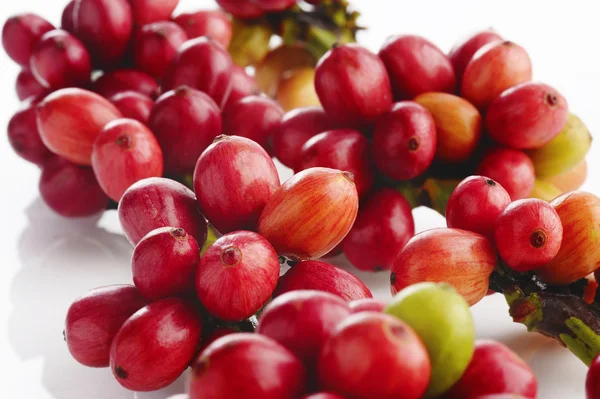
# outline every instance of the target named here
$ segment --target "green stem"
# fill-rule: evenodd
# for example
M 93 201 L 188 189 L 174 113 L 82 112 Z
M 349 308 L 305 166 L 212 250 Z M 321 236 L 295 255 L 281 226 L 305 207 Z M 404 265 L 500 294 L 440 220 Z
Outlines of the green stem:
M 215 241 L 221 236 L 212 225 L 209 225 L 208 228 L 207 238 L 205 243 L 200 253 L 201 257 Z
M 344 0 L 325 0 L 313 9 L 307 10 L 298 6 L 279 14 L 271 14 L 267 18 L 273 31 L 282 37 L 284 44 L 293 45 L 300 43 L 318 60 L 337 43 L 348 43 L 355 42 L 357 32 L 362 29 L 357 23 L 360 14 L 350 9 L 349 1 Z
M 411 181 L 393 182 L 395 189 L 402 193 L 413 208 L 424 206 L 435 210 L 442 215 L 445 215 L 446 205 L 451 194 L 459 183 L 459 180 L 446 179 L 428 178 L 423 181 Z

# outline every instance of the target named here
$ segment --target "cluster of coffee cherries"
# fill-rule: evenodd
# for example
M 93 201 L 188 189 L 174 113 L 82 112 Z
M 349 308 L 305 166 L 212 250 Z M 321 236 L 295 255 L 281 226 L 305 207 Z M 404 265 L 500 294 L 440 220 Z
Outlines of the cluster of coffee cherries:
M 204 350 L 194 365 L 189 387 L 189 398 L 234 398 L 237 392 L 246 392 L 249 398 L 376 399 L 439 397 L 452 398 L 486 398 L 490 395 L 509 394 L 524 398 L 536 398 L 537 381 L 530 368 L 504 345 L 490 341 L 475 341 L 473 323 L 467 304 L 448 284 L 421 283 L 399 293 L 389 305 L 372 300 L 363 300 L 346 303 L 330 294 L 304 290 L 290 292 L 277 298 L 266 307 L 259 318 L 258 334 L 237 334 L 218 339 Z M 232 364 L 244 365 L 234 372 L 234 378 L 220 380 Z M 431 323 L 435 323 L 437 330 L 432 330 Z
M 144 391 L 158 389 L 175 380 L 190 365 L 192 369 L 188 384 L 188 394 L 177 395 L 171 399 L 226 399 L 239 397 L 241 391 L 247 399 L 336 399 L 451 398 L 462 399 L 537 398 L 537 379 L 527 364 L 503 344 L 488 340 L 476 340 L 474 326 L 467 302 L 449 284 L 421 283 L 400 292 L 389 304 L 371 297 L 349 301 L 341 296 L 322 291 L 299 289 L 278 295 L 261 311 L 255 333 L 243 332 L 231 327 L 207 324 L 201 308 L 190 299 L 176 298 L 164 299 L 148 304 L 134 286 L 114 286 L 94 290 L 71 305 L 67 321 L 66 337 L 72 354 L 80 361 L 99 367 L 109 364 L 119 382 L 129 389 Z M 111 328 L 96 336 L 100 323 Z
M 50 207 L 65 216 L 88 216 L 120 201 L 127 188 L 145 178 L 167 176 L 190 184 L 199 157 L 220 133 L 252 139 L 283 164 L 298 172 L 316 166 L 352 172 L 361 203 L 358 217 L 347 238 L 328 255 L 344 252 L 353 266 L 366 271 L 390 270 L 398 252 L 415 233 L 411 208 L 417 205 L 398 191 L 398 186 L 408 181 L 418 186 L 431 178 L 464 177 L 476 172 L 500 183 L 514 200 L 533 196 L 548 200 L 580 186 L 587 175 L 585 159 L 592 137 L 580 120 L 568 112 L 566 101 L 552 86 L 531 82 L 531 61 L 523 48 L 490 31 L 480 32 L 457 44 L 448 55 L 426 39 L 412 35 L 390 37 L 377 55 L 355 44 L 336 46 L 321 59 L 314 72 L 314 90 L 323 107 L 303 107 L 285 114 L 278 103 L 257 94 L 256 81 L 241 68 L 235 66 L 225 48 L 231 40 L 232 28 L 227 15 L 217 11 L 203 11 L 171 17 L 177 2 L 77 0 L 65 8 L 61 31 L 36 15 L 28 14 L 9 19 L 3 30 L 3 42 L 8 53 L 24 67 L 17 87 L 22 98 L 33 96 L 9 124 L 9 139 L 19 154 L 41 166 L 40 193 Z M 286 10 L 294 1 L 219 2 L 223 8 L 239 18 L 255 18 L 267 12 Z M 275 57 L 300 62 L 285 49 Z M 92 79 L 92 70 L 103 69 L 105 73 Z M 270 62 L 256 71 L 273 69 Z M 220 192 L 220 185 L 204 189 Z
M 340 45 L 329 51 L 316 66 L 315 87 L 323 109 L 307 108 L 293 111 L 285 115 L 273 138 L 274 154 L 281 162 L 297 171 L 317 165 L 351 171 L 354 175 L 361 203 L 356 223 L 344 241 L 332 254 L 343 252 L 351 263 L 363 271 L 391 270 L 398 253 L 415 233 L 411 207 L 421 205 L 418 195 L 411 197 L 402 189 L 406 182 L 428 193 L 429 201 L 442 203 L 438 210 L 444 212 L 448 195 L 461 179 L 476 174 L 489 177 L 504 187 L 508 201 L 534 197 L 549 201 L 562 194 L 580 188 L 587 174 L 585 158 L 592 139 L 585 125 L 570 112 L 565 99 L 557 90 L 545 84 L 532 82 L 531 62 L 525 50 L 515 43 L 503 40 L 496 32 L 484 30 L 457 44 L 448 55 L 424 38 L 412 35 L 391 36 L 377 55 L 358 45 Z M 433 180 L 445 182 L 449 190 L 438 189 Z
M 139 391 L 159 390 L 176 380 L 190 364 L 195 364 L 190 391 L 193 398 L 227 398 L 243 390 L 252 398 L 296 398 L 318 389 L 350 397 L 371 398 L 396 397 L 399 391 L 408 390 L 410 397 L 421 398 L 428 389 L 437 396 L 449 391 L 462 398 L 463 392 L 488 393 L 520 393 L 534 398 L 537 386 L 531 371 L 519 360 L 519 376 L 526 379 L 524 391 L 513 391 L 512 374 L 491 387 L 474 388 L 467 370 L 477 357 L 474 330 L 468 301 L 450 285 L 427 284 L 402 290 L 386 311 L 406 323 L 381 314 L 367 315 L 342 321 L 352 312 L 348 301 L 358 301 L 351 305 L 381 311 L 384 305 L 372 299 L 369 289 L 350 273 L 317 259 L 329 253 L 349 233 L 358 212 L 359 197 L 352 173 L 321 167 L 308 168 L 281 184 L 274 164 L 267 152 L 254 141 L 238 136 L 220 136 L 199 157 L 193 179 L 195 193 L 176 181 L 163 178 L 148 178 L 134 184 L 123 195 L 117 212 L 126 235 L 135 247 L 131 261 L 134 285 L 97 288 L 73 303 L 67 314 L 65 336 L 71 355 L 87 366 L 109 366 L 118 382 L 128 389 Z M 239 327 L 258 313 L 258 334 L 235 334 Z M 408 375 L 420 375 L 409 385 L 380 371 L 391 367 Z M 222 236 L 206 246 L 207 219 Z M 356 368 L 346 366 L 361 363 L 368 354 L 371 368 L 358 377 Z M 223 379 L 225 369 L 235 360 L 238 379 Z M 293 265 L 281 278 L 280 271 L 284 261 Z M 499 362 L 513 364 L 515 356 L 501 356 Z M 361 346 L 346 358 L 354 339 Z M 492 350 L 510 354 L 506 348 L 492 344 Z M 447 347 L 453 347 L 453 356 L 447 355 Z M 270 384 L 258 383 L 268 377 Z
M 352 174 L 338 170 L 316 167 L 300 172 L 281 185 L 273 160 L 260 145 L 249 139 L 237 136 L 220 136 L 200 155 L 193 178 L 195 193 L 180 183 L 166 178 L 146 178 L 132 185 L 120 199 L 118 215 L 126 236 L 135 247 L 131 261 L 134 286 L 118 286 L 95 290 L 75 302 L 68 311 L 65 335 L 71 353 L 80 362 L 89 366 L 111 366 L 114 375 L 124 387 L 140 391 L 159 389 L 173 382 L 194 358 L 201 340 L 203 317 L 213 321 L 218 326 L 242 322 L 259 312 L 271 298 L 292 290 L 311 289 L 335 294 L 347 300 L 371 298 L 372 294 L 362 282 L 350 273 L 324 262 L 314 261 L 331 251 L 350 230 L 358 211 L 358 197 Z M 207 244 L 207 219 L 222 236 Z M 297 264 L 280 279 L 281 264 L 285 263 Z M 167 368 L 165 358 L 171 359 L 172 364 Z
M 85 366 L 110 367 L 117 381 L 130 390 L 147 391 L 169 386 L 192 363 L 191 398 L 228 398 L 246 391 L 251 398 L 298 398 L 321 390 L 313 398 L 374 398 L 419 397 L 484 398 L 489 394 L 513 394 L 535 398 L 536 380 L 526 365 L 498 343 L 475 343 L 468 307 L 484 297 L 499 256 L 505 266 L 519 273 L 535 273 L 545 284 L 566 285 L 592 275 L 600 261 L 600 198 L 577 190 L 587 175 L 585 159 L 592 138 L 580 119 L 569 112 L 565 97 L 549 85 L 532 82 L 531 61 L 523 48 L 491 31 L 480 32 L 457 44 L 448 55 L 421 36 L 392 36 L 376 54 L 356 44 L 334 46 L 314 69 L 314 89 L 322 107 L 299 108 L 286 114 L 275 101 L 258 95 L 255 79 L 234 64 L 226 48 L 233 32 L 227 15 L 217 11 L 203 11 L 171 17 L 178 1 L 74 0 L 65 9 L 60 30 L 32 13 L 8 19 L 1 34 L 6 52 L 24 68 L 17 79 L 17 95 L 28 102 L 9 122 L 9 140 L 19 155 L 41 167 L 40 193 L 48 206 L 66 217 L 87 216 L 104 210 L 115 201 L 124 232 L 135 247 L 131 263 L 134 284 L 97 288 L 73 303 L 67 315 L 65 337 L 72 355 Z M 448 227 L 415 235 L 411 204 L 397 188 L 404 181 L 418 186 L 430 179 L 459 179 L 475 173 L 455 188 L 446 207 Z M 343 252 L 357 268 L 370 271 L 391 270 L 392 292 L 398 295 L 385 310 L 349 316 L 353 307 L 374 306 L 369 289 L 352 274 L 317 259 Z M 221 1 L 220 6 L 239 18 L 253 18 L 294 6 L 291 0 Z M 233 334 L 250 320 L 261 312 L 257 335 Z M 454 304 L 465 314 L 463 322 L 443 318 L 438 312 Z M 273 157 L 297 173 L 281 185 Z M 450 283 L 456 290 L 440 285 L 414 285 L 424 281 Z M 294 266 L 280 278 L 281 263 Z M 215 237 L 207 242 L 208 222 Z M 191 189 L 164 175 L 187 182 Z
M 161 2 L 142 0 L 77 0 L 69 3 L 64 11 L 60 29 L 35 14 L 27 13 L 8 18 L 2 30 L 3 45 L 9 56 L 22 67 L 16 85 L 18 98 L 25 101 L 22 109 L 13 116 L 8 127 L 9 141 L 18 155 L 42 168 L 39 193 L 51 209 L 66 217 L 82 217 L 103 211 L 111 200 L 117 203 L 128 186 L 144 178 L 168 176 L 181 180 L 192 174 L 198 158 L 218 134 L 227 133 L 248 137 L 265 146 L 272 129 L 281 119 L 283 111 L 275 101 L 260 95 L 253 77 L 234 64 L 227 48 L 232 38 L 232 23 L 229 15 L 216 9 L 172 15 L 179 0 Z
M 448 227 L 429 230 L 414 236 L 401 251 L 393 264 L 391 277 L 392 293 L 396 292 L 412 284 L 423 281 L 449 282 L 473 305 L 481 300 L 488 292 L 491 274 L 497 267 L 499 258 L 502 265 L 522 274 L 534 273 L 541 282 L 555 286 L 564 286 L 585 278 L 589 286 L 585 301 L 594 302 L 597 286 L 594 275 L 600 263 L 600 238 L 597 233 L 597 227 L 600 223 L 600 198 L 587 192 L 575 191 L 562 195 L 550 202 L 531 198 L 512 201 L 509 194 L 498 182 L 484 176 L 471 176 L 460 183 L 452 193 L 448 201 L 446 217 Z

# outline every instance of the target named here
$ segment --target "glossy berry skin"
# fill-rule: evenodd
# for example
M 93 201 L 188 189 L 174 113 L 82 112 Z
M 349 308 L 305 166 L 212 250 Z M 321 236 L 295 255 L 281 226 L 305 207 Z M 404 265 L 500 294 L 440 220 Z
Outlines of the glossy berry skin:
M 372 298 L 372 294 L 369 289 L 362 281 L 352 274 L 340 268 L 325 262 L 315 261 L 304 261 L 294 266 L 281 277 L 273 296 L 275 298 L 287 292 L 299 290 L 313 290 L 326 292 L 338 296 L 347 301 L 369 298 Z
M 16 153 L 24 159 L 37 165 L 42 166 L 46 160 L 50 159 L 53 155 L 44 144 L 40 136 L 36 121 L 36 108 L 37 102 L 33 99 L 24 104 L 24 107 L 12 116 L 7 127 L 8 139 L 11 146 Z
M 279 187 L 267 202 L 260 216 L 257 231 L 271 242 L 280 255 L 293 257 L 297 259 L 314 259 L 324 256 L 337 246 L 349 232 L 356 218 L 358 210 L 358 196 L 352 175 L 350 173 L 332 169 L 317 167 L 299 172 Z
M 23 101 L 31 97 L 37 97 L 42 95 L 48 90 L 40 84 L 29 70 L 23 68 L 18 75 L 15 84 L 15 90 L 20 101 Z
M 76 0 L 74 15 L 75 29 L 74 34 L 83 42 L 90 52 L 95 63 L 102 66 L 112 66 L 120 61 L 128 47 L 133 28 L 133 20 L 131 7 L 127 0 Z
M 346 399 L 341 396 L 336 394 L 330 393 L 313 393 L 315 394 L 308 395 L 302 398 L 303 399 Z
M 586 399 L 596 399 L 600 398 L 600 357 L 597 356 L 591 364 L 587 374 L 586 381 Z
M 194 281 L 200 257 L 200 250 L 195 239 L 180 228 L 164 227 L 152 231 L 141 240 L 135 248 L 131 262 L 133 280 L 135 285 L 143 296 L 149 300 L 154 301 L 173 296 L 179 296 L 194 293 L 195 287 Z
M 319 107 L 306 107 L 293 110 L 286 113 L 277 128 L 273 134 L 273 147 L 275 155 L 280 162 L 292 169 L 296 169 L 300 158 L 300 151 L 303 145 L 311 138 L 320 133 L 333 129 L 334 127 L 332 123 L 323 109 Z
M 389 77 L 384 65 L 380 58 L 366 49 L 354 44 L 335 47 L 321 58 L 316 68 L 315 83 L 316 92 L 324 109 L 333 121 L 344 126 L 361 128 L 365 126 L 390 109 L 392 102 L 392 95 Z
M 231 82 L 231 90 L 227 100 L 227 102 L 223 109 L 224 110 L 246 97 L 259 94 L 260 92 L 255 81 L 254 77 L 249 75 L 241 66 L 234 65 L 230 78 Z
M 229 46 L 232 36 L 232 25 L 228 15 L 219 10 L 201 10 L 201 11 L 181 13 L 173 19 L 186 33 L 189 39 L 192 39 L 203 36 L 209 36 L 221 44 L 225 49 Z
M 557 254 L 561 246 L 563 235 L 563 227 L 559 216 L 554 208 L 545 201 L 537 199 L 523 199 L 511 203 L 498 218 L 494 234 L 494 240 L 500 256 L 509 267 L 520 272 L 534 270 L 550 262 Z
M 496 251 L 492 243 L 486 238 L 478 234 L 458 229 L 435 228 L 418 234 L 410 240 L 398 255 L 392 268 L 391 280 L 392 294 L 394 295 L 406 287 L 419 282 L 446 282 L 452 285 L 465 299 L 471 306 L 478 302 L 486 295 L 489 285 L 489 278 L 496 265 L 497 259 Z
M 393 399 L 398 398 L 417 399 L 422 397 L 428 386 L 431 368 L 427 350 L 415 332 L 405 323 L 389 315 L 377 313 L 362 313 L 350 317 L 337 326 L 331 337 L 325 344 L 318 359 L 318 378 L 320 387 L 352 398 L 363 399 L 377 398 L 382 399 Z
M 347 129 L 325 131 L 309 139 L 301 148 L 299 160 L 296 166 L 296 172 L 313 167 L 324 167 L 346 171 L 354 174 L 354 181 L 359 197 L 364 197 L 372 188 L 374 177 L 374 172 L 371 157 L 371 148 L 370 144 L 363 134 L 355 130 Z
M 84 217 L 96 214 L 105 210 L 108 204 L 109 199 L 99 185 L 91 168 L 77 165 L 58 157 L 54 157 L 44 163 L 39 183 L 40 194 L 45 203 L 55 212 L 64 217 Z
M 351 315 L 351 311 L 347 302 L 335 295 L 323 292 L 306 290 L 299 290 L 290 292 L 279 296 L 266 306 L 259 319 L 259 325 L 257 333 L 270 337 L 284 346 L 297 356 L 307 366 L 307 370 L 313 370 L 316 366 L 316 361 L 321 349 L 339 323 Z
M 126 91 L 117 94 L 109 98 L 109 99 L 121 113 L 123 117 L 136 120 L 144 124 L 148 123 L 151 110 L 155 102 L 149 97 L 143 94 L 133 91 Z
M 170 64 L 175 57 L 179 48 L 187 39 L 187 35 L 183 29 L 174 22 L 166 21 L 162 21 L 144 25 L 136 34 L 134 45 L 134 63 L 141 71 L 145 72 L 159 80 L 162 78 Z
M 487 44 L 478 50 L 468 64 L 463 75 L 461 86 L 461 96 L 480 109 L 485 109 L 505 90 L 532 79 L 532 68 L 531 61 L 527 53 L 521 46 L 509 41 L 496 41 Z
M 280 106 L 273 100 L 264 96 L 256 96 L 252 95 L 244 98 L 235 103 L 228 105 L 223 114 L 223 133 L 229 135 L 234 135 L 248 138 L 258 143 L 264 148 L 268 148 L 268 143 L 270 138 L 282 119 L 284 112 Z
M 533 372 L 527 364 L 506 346 L 498 342 L 487 340 L 477 340 L 475 347 L 475 352 L 470 364 L 460 380 L 450 391 L 446 396 L 450 399 L 475 399 L 487 394 L 518 394 L 531 399 L 536 398 L 537 392 L 537 381 Z
M 546 265 L 536 272 L 539 278 L 544 282 L 554 285 L 567 285 L 585 277 L 593 271 L 597 270 L 600 263 L 600 238 L 597 232 L 600 224 L 600 198 L 593 194 L 581 191 L 575 191 L 563 195 L 553 200 L 551 204 L 560 216 L 563 228 L 563 242 L 556 257 Z
M 480 113 L 473 105 L 463 98 L 451 94 L 434 92 L 419 95 L 414 101 L 427 109 L 431 114 L 435 122 L 437 133 L 436 159 L 444 163 L 462 163 L 471 159 L 480 141 L 482 134 L 482 118 Z
M 119 93 L 129 91 L 134 91 L 154 99 L 158 96 L 159 89 L 157 81 L 146 73 L 137 70 L 129 69 L 120 69 L 106 73 L 92 83 L 92 90 L 106 98 L 110 98 Z
M 198 160 L 194 175 L 194 190 L 197 194 L 198 203 L 201 211 L 218 231 L 222 233 L 228 233 L 235 230 L 256 230 L 259 218 L 266 204 L 279 186 L 279 177 L 275 166 L 266 151 L 253 141 L 242 137 L 232 136 L 220 136 L 202 154 Z M 236 187 L 235 191 L 231 189 L 232 185 Z
M 264 14 L 264 10 L 259 7 L 258 5 L 253 2 L 250 2 L 246 0 L 217 0 L 217 4 L 225 11 L 233 15 L 234 17 L 242 19 L 251 19 L 260 17 Z
M 35 46 L 43 35 L 56 28 L 52 24 L 43 18 L 35 14 L 28 13 L 13 16 L 7 19 L 2 30 L 2 43 L 6 52 L 12 60 L 25 68 L 29 68 L 31 55 Z
M 122 117 L 121 113 L 112 103 L 96 94 L 85 90 L 74 88 L 68 88 L 54 92 L 37 105 L 37 122 L 39 131 L 44 144 L 54 153 L 75 163 L 83 165 L 90 165 L 94 142 L 106 124 Z
M 70 0 L 68 4 L 64 7 L 63 12 L 61 16 L 61 29 L 65 30 L 72 33 L 75 31 L 75 24 L 74 20 L 75 16 L 75 6 L 76 0 Z
M 35 46 L 31 57 L 30 66 L 32 72 L 38 82 L 45 88 L 57 89 L 67 87 L 82 86 L 89 82 L 92 69 L 91 60 L 89 53 L 82 43 L 76 37 L 65 31 L 61 30 L 54 30 L 45 34 Z
M 416 103 L 407 101 L 395 103 L 389 112 L 376 119 L 373 135 L 373 158 L 378 169 L 387 176 L 397 180 L 406 180 L 414 178 L 423 174 L 433 161 L 436 152 L 437 140 L 436 125 L 431 113 L 424 107 Z
M 113 340 L 110 353 L 110 366 L 114 376 L 121 385 L 130 390 L 141 392 L 158 390 L 171 384 L 183 373 L 193 359 L 201 336 L 202 328 L 202 323 L 199 311 L 194 304 L 183 299 L 177 298 L 168 298 L 150 304 L 138 311 L 125 322 Z
M 166 227 L 172 227 L 181 228 L 196 239 L 200 248 L 206 242 L 207 230 L 206 221 L 197 208 L 196 199 L 194 193 L 182 184 L 166 178 L 148 178 L 134 184 L 127 190 L 121 199 L 118 211 L 119 219 L 128 240 L 135 246 L 146 235 L 157 228 Z
M 364 312 L 383 312 L 383 311 L 387 305 L 384 301 L 378 299 L 372 298 L 366 298 L 350 301 L 348 304 L 353 314 Z
M 393 189 L 383 188 L 370 196 L 362 203 L 356 220 L 352 228 L 342 243 L 342 247 L 349 261 L 360 270 L 369 271 L 390 270 L 397 255 L 410 238 L 414 237 L 415 229 L 411 206 L 401 193 Z
M 477 32 L 466 37 L 455 44 L 449 53 L 448 57 L 453 65 L 458 84 L 462 81 L 462 77 L 468 64 L 479 49 L 489 43 L 502 40 L 502 37 L 492 29 L 488 29 L 480 32 Z
M 301 362 L 287 349 L 275 341 L 259 334 L 239 333 L 220 338 L 207 348 L 194 366 L 190 384 L 190 399 L 234 399 L 239 398 L 242 391 L 244 399 L 296 399 L 302 396 L 306 391 L 306 372 Z M 231 364 L 237 365 L 232 369 Z
M 493 101 L 488 110 L 485 121 L 489 135 L 498 142 L 511 148 L 524 149 L 539 148 L 551 141 L 566 125 L 569 111 L 566 99 L 555 89 L 546 84 L 527 82 L 504 91 L 499 97 Z
M 414 35 L 401 35 L 389 37 L 378 54 L 384 63 L 389 74 L 395 100 L 410 100 L 420 94 L 427 92 L 446 92 L 451 93 L 455 90 L 456 81 L 455 74 L 451 63 L 447 56 L 435 45 L 425 38 Z
M 152 177 L 163 177 L 163 158 L 161 149 L 156 139 L 150 130 L 143 124 L 132 119 L 118 119 L 106 125 L 95 141 L 92 156 L 92 166 L 99 183 L 108 196 L 116 202 L 120 200 L 124 192 L 133 184 L 141 180 Z
M 248 231 L 237 231 L 221 237 L 212 245 L 208 249 L 202 257 L 197 271 L 196 286 L 198 297 L 203 305 L 209 313 L 221 319 L 229 321 L 241 321 L 253 315 L 262 308 L 271 296 L 277 283 L 280 268 L 278 256 L 269 242 L 263 237 L 256 233 Z
M 535 172 L 533 164 L 530 158 L 523 152 L 518 150 L 502 148 L 498 148 L 488 152 L 484 157 L 477 169 L 477 174 L 483 176 L 493 179 L 503 187 L 509 194 L 513 201 L 519 199 L 528 197 L 532 190 L 535 182 Z
M 221 134 L 222 126 L 220 111 L 217 105 L 207 94 L 186 86 L 181 86 L 174 90 L 165 93 L 158 98 L 151 111 L 148 123 L 149 128 L 155 135 L 163 151 L 165 162 L 165 170 L 172 174 L 189 174 L 193 173 L 198 158 L 217 136 Z
M 76 300 L 70 306 L 66 315 L 64 336 L 71 355 L 80 363 L 88 367 L 108 367 L 111 343 L 124 322 L 132 315 L 146 305 L 146 301 L 135 287 L 130 285 L 111 285 L 113 286 L 100 287 L 92 290 Z
M 226 103 L 231 84 L 230 78 L 233 68 L 233 62 L 226 49 L 214 40 L 206 37 L 189 40 L 180 47 L 176 56 L 165 73 L 162 83 L 163 92 L 175 89 L 180 86 L 185 85 L 204 92 L 210 96 L 220 108 Z
M 160 21 L 165 21 L 169 19 L 179 3 L 179 0 L 128 0 L 131 6 L 133 15 L 134 23 L 139 26 L 141 26 Z
M 500 215 L 511 202 L 510 194 L 498 183 L 492 179 L 484 176 L 470 176 L 463 180 L 450 195 L 446 209 L 446 221 L 448 227 L 466 230 L 481 234 L 491 239 L 492 238 L 496 223 Z

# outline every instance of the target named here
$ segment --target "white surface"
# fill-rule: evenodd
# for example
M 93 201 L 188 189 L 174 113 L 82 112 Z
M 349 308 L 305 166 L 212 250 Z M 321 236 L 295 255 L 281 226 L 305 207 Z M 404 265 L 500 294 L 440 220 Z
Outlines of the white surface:
M 130 282 L 129 259 L 132 249 L 122 235 L 114 212 L 106 213 L 101 220 L 69 221 L 53 215 L 39 200 L 37 192 L 38 170 L 13 154 L 4 135 L 0 141 L 0 173 L 2 184 L 0 214 L 2 226 L 0 245 L 0 398 L 15 399 L 123 399 L 128 398 L 161 399 L 183 390 L 183 380 L 161 393 L 135 394 L 124 390 L 113 380 L 109 370 L 86 369 L 71 359 L 62 340 L 63 318 L 70 302 L 88 289 L 103 285 Z M 525 46 L 533 60 L 535 78 L 553 85 L 566 96 L 573 111 L 577 112 L 594 132 L 599 130 L 598 96 L 600 92 L 600 60 L 597 41 L 600 36 L 596 1 L 581 1 L 517 0 L 492 1 L 488 0 L 386 1 L 352 0 L 364 15 L 362 23 L 371 29 L 361 37 L 361 42 L 375 51 L 389 34 L 413 33 L 425 36 L 447 51 L 461 35 L 492 26 L 507 38 Z M 524 327 L 511 323 L 503 298 L 496 295 L 473 307 L 479 336 L 503 341 L 527 360 L 539 377 L 541 399 L 584 398 L 583 387 L 586 368 L 571 354 L 546 338 L 525 332 Z M 66 0 L 4 0 L 0 10 L 1 21 L 16 12 L 33 11 L 57 23 Z M 5 127 L 18 104 L 13 88 L 18 69 L 2 52 L 1 62 L 0 126 Z M 389 298 L 386 273 L 377 275 L 362 275 L 381 298 Z M 425 210 L 417 210 L 416 215 L 418 229 L 444 224 L 441 218 Z M 181 10 L 212 6 L 211 2 L 199 0 L 182 0 Z M 600 150 L 595 146 L 589 156 L 590 171 L 598 171 Z M 597 172 L 585 188 L 600 195 Z

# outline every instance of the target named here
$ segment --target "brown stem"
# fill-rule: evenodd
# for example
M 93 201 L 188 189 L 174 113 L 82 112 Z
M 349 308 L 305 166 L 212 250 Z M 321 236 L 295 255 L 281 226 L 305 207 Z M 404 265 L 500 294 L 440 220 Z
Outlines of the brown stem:
M 568 286 L 556 287 L 543 284 L 532 274 L 517 274 L 502 265 L 499 265 L 491 278 L 491 288 L 504 294 L 509 306 L 509 312 L 515 322 L 524 324 L 530 332 L 537 332 L 555 339 L 570 350 L 587 365 L 600 353 L 600 306 L 598 302 L 587 303 L 583 296 L 588 281 L 584 279 L 576 282 Z

